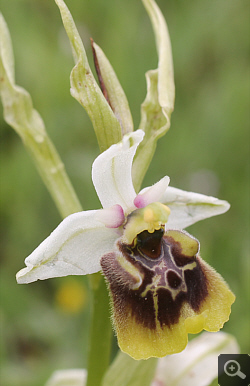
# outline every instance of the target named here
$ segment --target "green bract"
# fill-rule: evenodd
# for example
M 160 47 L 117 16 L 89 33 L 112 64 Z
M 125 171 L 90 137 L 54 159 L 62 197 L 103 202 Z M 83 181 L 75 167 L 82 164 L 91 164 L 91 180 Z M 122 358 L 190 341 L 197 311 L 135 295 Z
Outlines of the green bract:
M 70 76 L 71 88 L 71 94 L 86 110 L 92 122 L 97 138 L 100 149 L 102 151 L 106 150 L 111 145 L 120 141 L 122 137 L 121 127 L 118 121 L 96 82 L 89 65 L 84 47 L 72 17 L 65 3 L 61 0 L 55 0 L 60 10 L 63 23 L 71 44 L 74 58 L 76 64 L 72 71 Z
M 154 154 L 156 148 L 157 140 L 165 134 L 170 127 L 170 120 L 171 114 L 174 108 L 175 90 L 171 45 L 167 26 L 164 18 L 159 8 L 153 0 L 142 0 L 150 17 L 153 27 L 155 35 L 158 54 L 158 69 L 151 70 L 146 73 L 147 87 L 147 95 L 141 107 L 141 121 L 139 126 L 145 133 L 144 139 L 137 152 L 133 167 L 133 179 L 136 191 L 140 188 L 142 181 Z
M 119 142 L 124 134 L 133 131 L 133 123 L 127 99 L 114 71 L 108 60 L 99 46 L 94 43 L 93 48 L 97 66 L 97 70 L 102 90 L 106 95 L 106 100 L 97 84 L 89 66 L 85 50 L 71 15 L 63 0 L 55 0 L 60 10 L 65 29 L 68 35 L 73 50 L 73 54 L 76 64 L 71 73 L 71 93 L 86 110 L 93 124 L 101 152 L 113 144 Z M 152 22 L 155 35 L 158 54 L 158 68 L 146 72 L 147 90 L 147 95 L 141 107 L 141 121 L 139 126 L 145 133 L 145 137 L 137 151 L 133 167 L 133 180 L 136 191 L 138 191 L 156 149 L 157 140 L 166 133 L 170 126 L 170 117 L 174 108 L 175 90 L 173 72 L 173 66 L 170 40 L 166 23 L 160 10 L 153 0 L 142 0 Z
M 126 134 L 133 131 L 133 121 L 126 96 L 112 67 L 104 53 L 99 46 L 95 43 L 93 43 L 93 49 L 97 71 L 99 70 L 99 74 L 98 74 L 101 85 L 104 87 L 103 91 L 106 96 L 113 111 L 116 117 L 120 123 L 122 130 L 122 135 Z

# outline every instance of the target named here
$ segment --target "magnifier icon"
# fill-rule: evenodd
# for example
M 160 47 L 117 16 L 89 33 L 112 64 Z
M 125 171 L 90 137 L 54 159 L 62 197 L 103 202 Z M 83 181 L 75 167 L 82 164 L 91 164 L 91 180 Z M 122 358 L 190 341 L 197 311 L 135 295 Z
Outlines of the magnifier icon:
M 224 365 L 224 371 L 226 374 L 227 375 L 232 377 L 233 376 L 238 376 L 242 379 L 245 379 L 246 377 L 246 375 L 242 372 L 240 370 L 240 365 L 237 361 L 233 360 L 228 360 Z M 230 369 L 230 373 L 229 371 Z

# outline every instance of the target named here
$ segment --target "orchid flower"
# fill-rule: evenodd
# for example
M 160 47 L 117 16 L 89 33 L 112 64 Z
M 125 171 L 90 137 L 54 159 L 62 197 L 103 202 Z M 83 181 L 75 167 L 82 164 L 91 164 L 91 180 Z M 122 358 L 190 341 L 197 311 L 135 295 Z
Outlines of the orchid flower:
M 59 276 L 90 274 L 102 270 L 106 278 L 110 290 L 113 312 L 113 320 L 120 349 L 136 359 L 146 359 L 150 357 L 160 357 L 182 351 L 186 347 L 188 333 L 197 333 L 204 329 L 208 331 L 218 331 L 229 318 L 231 306 L 235 298 L 222 278 L 206 263 L 199 256 L 199 241 L 182 229 L 198 221 L 224 212 L 229 209 L 229 204 L 225 201 L 204 195 L 169 187 L 169 177 L 164 177 L 154 185 L 144 189 L 138 195 L 134 190 L 131 173 L 133 160 L 136 150 L 144 135 L 141 129 L 124 136 L 122 141 L 112 146 L 95 159 L 92 169 L 92 179 L 103 209 L 84 211 L 70 215 L 25 259 L 26 267 L 17 273 L 17 283 L 27 283 Z

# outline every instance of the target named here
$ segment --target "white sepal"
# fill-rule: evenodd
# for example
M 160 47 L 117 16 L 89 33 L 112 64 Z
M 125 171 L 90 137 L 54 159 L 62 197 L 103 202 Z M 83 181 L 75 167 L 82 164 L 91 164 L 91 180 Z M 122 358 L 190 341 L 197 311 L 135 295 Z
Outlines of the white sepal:
M 133 207 L 133 202 L 136 196 L 136 194 L 133 186 L 131 172 L 133 159 L 138 145 L 142 141 L 144 134 L 142 130 L 138 130 L 124 136 L 122 141 L 112 146 L 97 157 L 92 166 L 92 180 L 101 203 L 104 208 L 110 207 L 118 203 L 126 212 Z
M 172 187 L 168 187 L 165 192 L 160 201 L 162 203 L 166 205 L 170 208 L 171 212 L 169 218 L 167 225 L 166 223 L 167 228 L 172 228 L 183 229 L 201 220 L 217 215 L 221 214 L 225 212 L 230 208 L 230 204 L 226 201 L 218 199 L 214 197 L 196 193 L 185 191 Z
M 96 219 L 103 223 L 108 228 L 117 228 L 121 226 L 124 222 L 125 218 L 124 212 L 121 206 L 117 204 L 109 208 L 106 208 L 98 211 L 96 215 Z
M 81 275 L 90 274 L 101 270 L 100 263 L 101 256 L 112 250 L 116 239 L 120 236 L 118 229 L 106 228 L 101 214 L 102 210 L 85 211 L 73 214 L 64 219 L 59 225 L 25 260 L 26 267 L 17 273 L 17 282 L 21 284 L 33 282 L 37 280 L 42 280 L 54 277 L 59 277 L 71 275 Z

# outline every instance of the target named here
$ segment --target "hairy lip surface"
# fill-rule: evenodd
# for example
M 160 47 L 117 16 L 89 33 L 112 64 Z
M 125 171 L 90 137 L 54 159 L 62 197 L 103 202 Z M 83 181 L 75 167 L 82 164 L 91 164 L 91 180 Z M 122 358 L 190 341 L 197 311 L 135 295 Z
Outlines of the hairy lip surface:
M 180 244 L 170 237 L 165 237 L 161 231 L 155 231 L 153 235 L 144 230 L 135 246 L 126 245 L 119 241 L 117 244 L 119 251 L 126 260 L 141 274 L 142 280 L 139 288 L 134 289 L 134 276 L 123 268 L 116 259 L 116 254 L 112 253 L 102 259 L 101 263 L 103 271 L 109 282 L 114 304 L 114 308 L 119 310 L 119 313 L 128 313 L 141 325 L 152 330 L 165 326 L 170 327 L 178 322 L 181 315 L 181 310 L 185 302 L 196 312 L 199 311 L 200 306 L 208 294 L 206 282 L 206 278 L 199 263 L 199 259 L 195 256 L 191 257 L 182 254 Z

